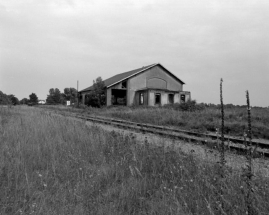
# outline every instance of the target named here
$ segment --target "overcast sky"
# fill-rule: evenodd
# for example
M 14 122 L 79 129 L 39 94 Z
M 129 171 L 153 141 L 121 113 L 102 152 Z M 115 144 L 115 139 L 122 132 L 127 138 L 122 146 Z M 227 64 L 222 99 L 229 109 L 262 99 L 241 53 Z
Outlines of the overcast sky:
M 219 81 L 223 78 L 224 103 L 245 104 L 245 91 L 249 89 L 251 106 L 269 106 L 269 0 L 136 0 L 5 0 L 0 0 L 0 90 L 7 94 L 13 94 L 20 99 L 29 97 L 32 92 L 36 93 L 39 99 L 45 99 L 50 88 L 59 88 L 62 92 L 65 87 L 76 87 L 78 79 L 80 91 L 92 84 L 93 80 L 100 76 L 105 79 L 116 74 L 138 68 L 155 63 L 160 63 L 166 68 L 186 83 L 182 90 L 191 91 L 192 98 L 200 102 L 219 104 Z

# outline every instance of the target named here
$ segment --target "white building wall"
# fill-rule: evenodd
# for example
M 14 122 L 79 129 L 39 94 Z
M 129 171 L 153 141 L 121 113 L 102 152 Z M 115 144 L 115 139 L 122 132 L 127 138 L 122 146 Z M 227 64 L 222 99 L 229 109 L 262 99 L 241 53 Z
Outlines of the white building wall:
M 162 92 L 161 95 L 161 105 L 164 105 L 168 103 L 168 93 L 164 92 Z
M 155 95 L 153 91 L 149 91 L 148 105 L 150 106 L 154 106 Z
M 108 88 L 106 92 L 106 105 L 108 106 L 112 105 L 111 104 L 112 93 L 111 88 Z
M 174 98 L 174 103 L 179 103 L 180 101 L 179 97 L 179 93 L 175 93 Z
M 128 82 L 127 105 L 131 105 L 134 103 L 135 93 L 135 92 L 140 89 L 147 88 L 149 84 L 150 85 L 149 87 L 153 88 L 152 84 L 155 83 L 157 89 L 163 89 L 171 91 L 182 91 L 184 85 L 169 74 L 159 66 L 156 66 L 140 74 L 129 79 Z M 154 101 L 155 97 L 150 92 L 149 96 L 148 105 L 154 105 Z M 168 98 L 165 94 L 163 90 L 162 93 L 162 105 L 167 103 Z

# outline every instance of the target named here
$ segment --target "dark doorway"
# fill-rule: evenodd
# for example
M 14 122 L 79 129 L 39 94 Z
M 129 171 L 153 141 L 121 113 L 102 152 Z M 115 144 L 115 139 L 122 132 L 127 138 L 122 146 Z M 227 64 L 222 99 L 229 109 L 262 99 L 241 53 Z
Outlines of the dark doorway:
M 168 94 L 168 100 L 169 104 L 174 104 L 174 94 Z
M 181 100 L 181 102 L 185 102 L 185 95 L 184 94 L 180 96 Z
M 160 105 L 161 103 L 161 94 L 160 93 L 156 93 L 155 96 L 155 105 Z
M 112 105 L 127 105 L 127 90 L 125 89 L 112 89 Z

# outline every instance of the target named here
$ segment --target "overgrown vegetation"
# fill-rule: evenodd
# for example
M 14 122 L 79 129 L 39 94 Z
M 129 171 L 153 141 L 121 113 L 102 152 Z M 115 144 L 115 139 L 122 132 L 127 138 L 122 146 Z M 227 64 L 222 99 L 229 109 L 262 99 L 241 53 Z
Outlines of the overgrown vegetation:
M 7 95 L 1 91 L 0 92 L 0 105 L 15 105 L 19 104 L 19 102 L 18 98 L 13 95 L 14 94 Z
M 109 133 L 94 127 L 90 128 L 84 123 L 57 116 L 38 109 L 26 107 L 18 108 L 0 108 L 0 139 L 0 214 L 245 214 L 246 203 L 244 197 L 244 183 L 240 173 L 227 168 L 226 176 L 222 181 L 224 188 L 221 196 L 218 191 L 218 165 L 206 163 L 182 152 L 172 146 L 167 148 L 158 147 L 153 144 L 139 144 L 133 135 L 125 135 L 114 132 Z M 269 194 L 268 179 L 256 175 L 253 179 L 254 196 L 253 205 L 260 214 L 269 214 Z
M 44 106 L 43 108 L 49 108 L 55 111 L 80 113 L 116 118 L 138 122 L 149 123 L 160 125 L 177 127 L 182 129 L 191 130 L 202 132 L 215 132 L 217 127 L 220 131 L 221 123 L 221 112 L 219 106 L 215 105 L 196 104 L 194 100 L 181 106 L 191 106 L 193 110 L 193 105 L 196 109 L 196 111 L 183 111 L 178 103 L 173 106 L 159 107 L 142 107 L 140 106 L 136 107 L 116 106 L 100 108 L 94 108 L 86 107 L 79 109 L 61 106 L 52 106 L 48 107 Z M 224 105 L 225 113 L 224 121 L 225 119 L 224 134 L 243 137 L 244 131 L 247 131 L 248 119 L 247 110 L 247 106 L 240 106 Z M 269 108 L 252 107 L 252 117 L 253 121 L 252 126 L 252 134 L 254 138 L 258 138 L 269 139 Z
M 164 108 L 171 109 L 179 111 L 188 112 L 192 112 L 201 111 L 205 109 L 207 107 L 203 104 L 200 104 L 196 103 L 196 100 L 188 100 L 187 102 L 181 103 L 168 104 L 164 105 Z
M 247 151 L 246 154 L 246 168 L 244 168 L 244 174 L 243 172 L 244 180 L 246 183 L 246 191 L 245 198 L 247 209 L 247 214 L 253 215 L 258 214 L 256 211 L 254 206 L 253 205 L 253 199 L 255 198 L 252 193 L 253 193 L 253 187 L 252 182 L 253 176 L 252 155 L 253 157 L 252 140 L 252 135 L 251 116 L 251 111 L 250 104 L 249 93 L 247 90 L 246 93 L 247 106 L 248 120 L 248 128 L 247 133 L 248 139 L 247 143 L 245 138 L 245 143 Z
M 49 95 L 47 95 L 46 103 L 51 105 L 56 104 L 66 104 L 67 101 L 70 101 L 71 103 L 71 104 L 76 102 L 77 100 L 77 90 L 74 88 L 64 88 L 64 92 L 62 94 L 61 91 L 57 88 L 51 88 L 49 91 Z
M 29 104 L 32 105 L 37 105 L 38 103 L 38 98 L 36 94 L 34 93 L 30 94 L 29 97 L 28 106 Z
M 85 104 L 88 106 L 94 107 L 98 107 L 99 108 L 105 105 L 106 103 L 105 88 L 105 84 L 101 77 L 98 77 L 93 83 L 92 88 L 89 94 L 87 95 L 86 96 Z

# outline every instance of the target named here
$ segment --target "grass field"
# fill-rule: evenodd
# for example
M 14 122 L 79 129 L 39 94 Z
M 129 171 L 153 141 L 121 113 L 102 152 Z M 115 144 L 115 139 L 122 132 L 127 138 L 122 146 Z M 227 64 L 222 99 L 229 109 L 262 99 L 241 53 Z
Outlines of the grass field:
M 240 172 L 227 168 L 224 180 L 218 177 L 219 165 L 211 163 L 202 162 L 191 155 L 187 155 L 172 146 L 167 148 L 144 144 L 138 144 L 135 137 L 131 135 L 126 136 L 113 132 L 106 132 L 96 127 L 89 127 L 83 122 L 77 121 L 52 114 L 43 109 L 24 107 L 0 108 L 0 214 L 207 214 L 245 214 L 246 208 L 244 196 L 246 186 Z M 253 204 L 257 214 L 269 214 L 269 179 L 256 175 L 253 182 L 254 194 Z M 111 110 L 104 110 L 104 115 L 113 115 Z M 162 108 L 151 111 L 159 111 L 164 114 Z M 123 109 L 122 114 L 127 113 L 128 109 Z M 143 108 L 136 111 L 143 114 Z M 220 195 L 220 187 L 224 188 Z
M 87 114 L 91 114 L 108 117 L 111 117 L 143 123 L 150 123 L 158 125 L 173 126 L 183 129 L 192 130 L 202 132 L 216 132 L 216 128 L 220 130 L 220 120 L 221 116 L 220 109 L 213 107 L 208 107 L 200 111 L 189 112 L 187 111 L 179 111 L 172 108 L 160 107 L 159 108 L 153 107 L 129 107 L 123 106 L 104 108 L 91 108 L 79 109 L 62 106 L 43 106 L 41 107 L 61 111 L 67 111 Z M 242 107 L 234 107 L 230 108 L 225 108 L 225 134 L 229 134 L 235 136 L 243 136 L 244 131 L 247 131 L 247 109 Z M 269 108 L 252 108 L 251 112 L 252 116 L 252 130 L 254 138 L 269 139 Z

